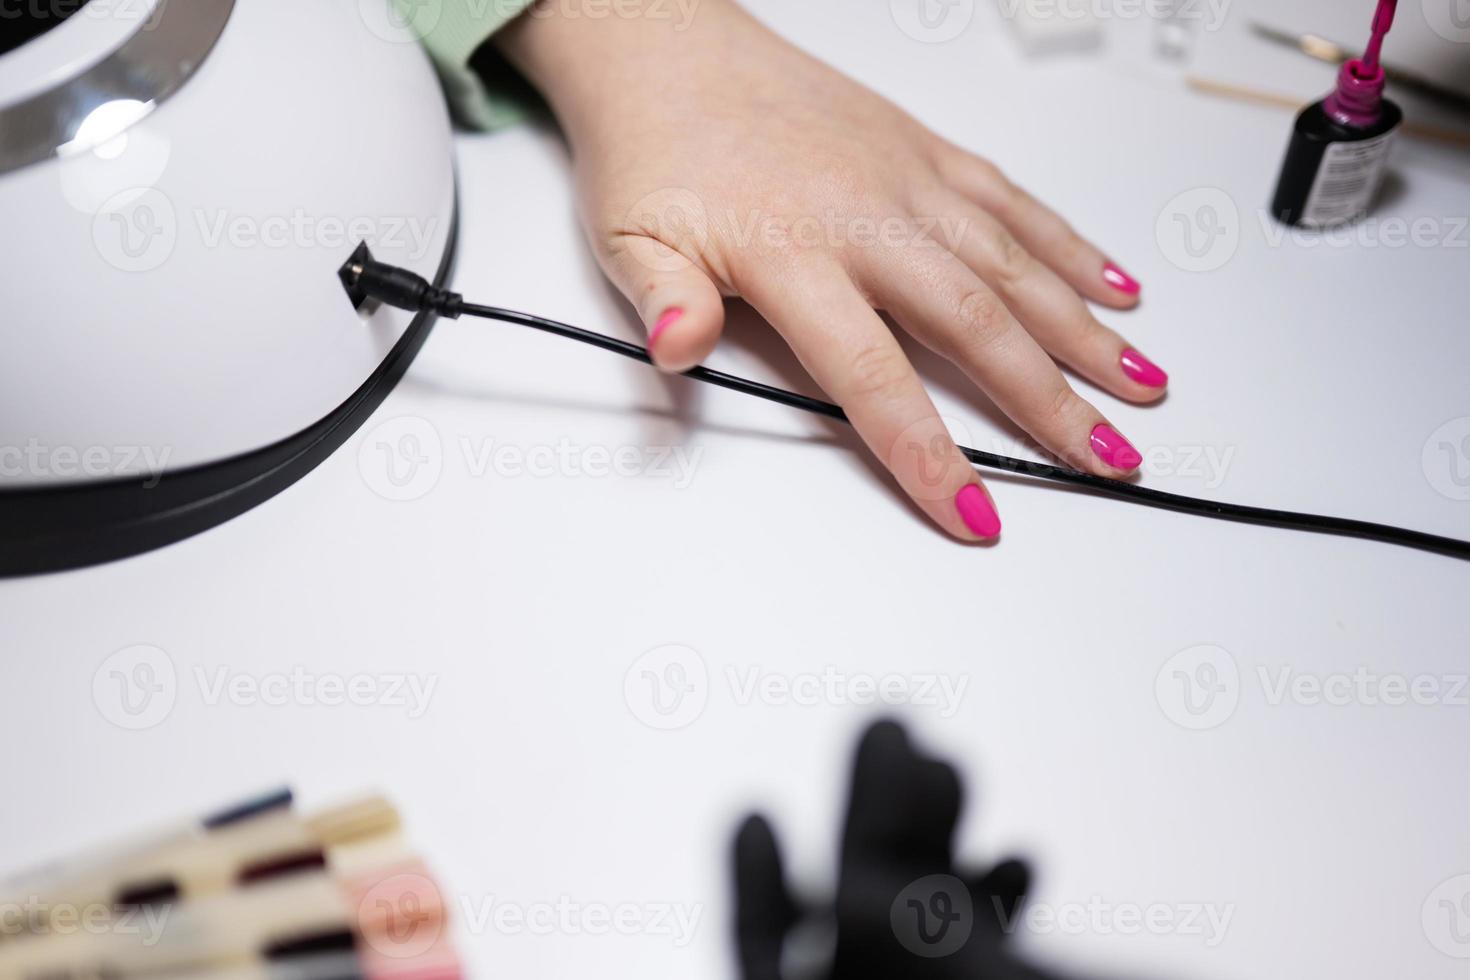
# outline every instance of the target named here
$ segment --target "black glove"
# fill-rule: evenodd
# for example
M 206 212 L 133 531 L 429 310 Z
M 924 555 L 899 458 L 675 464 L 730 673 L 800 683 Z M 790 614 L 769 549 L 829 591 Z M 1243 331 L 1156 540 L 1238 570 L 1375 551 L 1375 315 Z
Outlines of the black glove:
M 777 843 L 769 823 L 759 815 L 746 819 L 735 839 L 736 933 L 743 980 L 1039 980 L 1055 980 L 1052 975 L 1025 965 L 1006 949 L 1007 927 L 1018 913 L 1031 879 L 1028 867 L 1016 860 L 1004 861 L 981 873 L 968 873 L 953 866 L 952 839 L 963 796 L 957 774 L 949 764 L 917 754 L 901 726 L 886 721 L 869 728 L 858 748 L 841 851 L 835 914 L 804 917 L 787 890 Z M 792 968 L 788 938 L 800 933 L 812 934 L 823 919 L 830 925 L 835 917 L 835 949 L 829 944 L 824 956 L 804 956 L 805 967 Z M 783 976 L 783 949 L 788 953 L 786 973 L 804 976 Z

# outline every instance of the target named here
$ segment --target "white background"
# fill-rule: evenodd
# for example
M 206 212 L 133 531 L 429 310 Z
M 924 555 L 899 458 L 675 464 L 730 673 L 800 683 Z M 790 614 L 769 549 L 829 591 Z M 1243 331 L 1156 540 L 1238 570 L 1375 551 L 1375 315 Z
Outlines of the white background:
M 1470 669 L 1470 565 L 1388 546 L 1201 521 L 1003 478 L 990 480 L 1007 528 L 996 548 L 958 547 L 904 506 L 845 431 L 777 407 L 663 378 L 621 359 L 510 327 L 466 321 L 439 325 L 407 379 L 357 438 L 297 486 L 230 524 L 163 551 L 97 569 L 0 585 L 6 663 L 0 710 L 8 745 L 0 866 L 24 865 L 106 836 L 290 781 L 310 805 L 376 786 L 398 800 L 456 909 L 555 902 L 698 906 L 703 917 L 688 947 L 667 936 L 471 934 L 461 913 L 457 939 L 478 976 L 729 976 L 725 850 L 739 815 L 760 806 L 776 818 L 804 887 L 828 888 L 849 749 L 874 706 L 739 703 L 728 672 L 942 675 L 967 687 L 958 709 L 896 708 L 930 746 L 959 761 L 971 791 L 958 846 L 977 860 L 1020 851 L 1037 862 L 1039 904 L 1211 905 L 1233 914 L 1224 940 L 1095 929 L 1019 937 L 1036 957 L 1101 973 L 1190 978 L 1464 976 L 1470 943 L 1456 944 L 1438 897 L 1464 895 L 1470 866 L 1464 760 L 1470 705 L 1272 704 L 1262 675 L 1368 672 L 1447 683 Z M 900 32 L 885 3 L 753 2 L 775 28 L 891 97 L 948 137 L 990 156 L 1104 247 L 1146 285 L 1140 310 L 1106 317 L 1172 373 L 1171 395 L 1157 408 L 1129 408 L 1077 382 L 1141 448 L 1161 454 L 1147 485 L 1220 499 L 1340 514 L 1470 537 L 1470 502 L 1453 479 L 1470 461 L 1425 444 L 1448 422 L 1470 430 L 1470 248 L 1364 240 L 1306 247 L 1263 219 L 1291 114 L 1194 96 L 1150 51 L 1146 22 L 1112 20 L 1102 51 L 1026 62 L 987 3 L 954 41 L 923 44 Z M 640 329 L 596 272 L 575 227 L 564 151 L 552 132 L 528 127 L 458 140 L 464 226 L 456 287 L 473 297 L 637 338 Z M 319 676 L 416 674 L 438 686 L 422 718 L 401 707 L 207 703 L 198 674 L 261 677 L 301 667 Z M 1433 219 L 1443 238 L 1470 212 L 1470 161 L 1445 149 L 1406 140 L 1396 153 L 1397 186 L 1374 219 Z M 635 477 L 473 471 L 487 440 L 494 447 L 681 448 L 698 462 L 687 482 L 653 468 Z M 1310 98 L 1330 84 L 1332 71 L 1246 38 L 1247 8 L 1236 3 L 1220 30 L 1200 36 L 1199 69 Z M 694 649 L 707 670 L 705 710 L 682 730 L 659 731 L 624 677 L 644 653 L 669 643 Z M 133 732 L 92 680 L 137 643 L 163 650 L 177 687 L 157 725 Z M 987 403 L 944 366 L 920 356 L 938 402 L 974 446 L 1025 451 Z M 713 366 L 801 386 L 795 365 L 748 312 L 737 310 Z M 1171 657 L 1208 643 L 1234 711 L 1189 731 Z M 1218 269 L 1189 273 L 1174 230 L 1222 196 L 1237 208 Z M 383 452 L 415 433 L 431 466 L 394 501 Z M 1230 459 L 1218 482 L 1180 465 L 1193 452 Z M 1434 44 L 1413 1 L 1401 5 L 1401 33 Z M 1354 40 L 1369 6 L 1318 28 Z M 1275 4 L 1284 26 L 1319 27 L 1315 21 Z

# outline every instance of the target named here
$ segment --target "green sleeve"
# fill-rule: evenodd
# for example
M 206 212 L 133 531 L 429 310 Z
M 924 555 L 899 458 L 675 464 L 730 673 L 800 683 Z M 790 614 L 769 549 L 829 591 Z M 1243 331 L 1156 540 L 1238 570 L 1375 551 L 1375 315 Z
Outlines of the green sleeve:
M 477 129 L 492 129 L 521 119 L 525 111 L 523 100 L 489 90 L 470 66 L 471 57 L 487 38 L 531 5 L 534 0 L 393 0 L 405 20 L 422 40 L 434 62 L 455 116 L 461 124 Z

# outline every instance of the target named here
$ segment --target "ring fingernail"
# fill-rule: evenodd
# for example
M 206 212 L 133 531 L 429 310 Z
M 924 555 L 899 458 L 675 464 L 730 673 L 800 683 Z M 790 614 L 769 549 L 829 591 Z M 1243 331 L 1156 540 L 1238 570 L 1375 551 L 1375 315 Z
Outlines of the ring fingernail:
M 1103 462 L 1112 467 L 1123 470 L 1132 470 L 1138 467 L 1142 461 L 1141 455 L 1129 441 L 1110 425 L 1103 423 L 1096 426 L 1091 432 L 1090 441 L 1093 451 Z
M 981 538 L 993 538 L 999 535 L 1001 530 L 1001 522 L 994 506 L 984 491 L 976 484 L 971 483 L 961 489 L 955 498 L 955 506 L 961 518 L 970 531 Z
M 1103 271 L 1103 278 L 1114 288 L 1129 295 L 1138 295 L 1141 290 L 1141 284 L 1124 270 L 1113 262 L 1109 261 L 1105 265 Z
M 1168 374 L 1135 349 L 1130 348 L 1123 351 L 1120 357 L 1120 364 L 1125 375 L 1135 382 L 1150 387 L 1164 387 L 1168 382 Z

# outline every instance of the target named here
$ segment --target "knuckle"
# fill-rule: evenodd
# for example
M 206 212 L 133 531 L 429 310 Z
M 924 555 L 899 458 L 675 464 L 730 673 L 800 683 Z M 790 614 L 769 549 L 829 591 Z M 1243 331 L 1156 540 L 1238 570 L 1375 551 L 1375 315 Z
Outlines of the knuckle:
M 1030 196 L 1020 187 L 1007 179 L 1003 179 L 996 187 L 995 212 L 1009 220 L 1013 220 L 1029 213 L 1031 201 Z
M 1009 314 L 995 293 L 987 289 L 970 289 L 959 298 L 955 312 L 955 320 L 960 332 L 961 343 L 964 348 L 979 351 L 989 350 L 995 347 L 1008 332 Z
M 997 187 L 1005 187 L 1010 185 L 1010 181 L 1001 168 L 988 159 L 981 157 L 972 157 L 973 164 L 977 173 L 981 179 Z
M 1001 229 L 996 232 L 992 244 L 995 264 L 994 273 L 999 281 L 1006 286 L 1016 286 L 1032 272 L 1034 259 L 1009 230 Z
M 1055 233 L 1061 243 L 1059 247 L 1060 260 L 1064 267 L 1079 267 L 1091 260 L 1095 251 L 1092 246 L 1069 226 L 1058 219 L 1059 228 Z
M 1083 302 L 1079 318 L 1082 323 L 1082 328 L 1076 345 L 1080 355 L 1085 356 L 1091 354 L 1112 361 L 1117 357 L 1116 351 L 1128 347 L 1127 341 L 1119 334 L 1096 319 Z
M 1069 421 L 1078 415 L 1084 404 L 1081 398 L 1064 380 L 1049 397 L 1042 408 L 1039 421 L 1052 431 L 1062 431 L 1068 428 Z
M 874 345 L 863 348 L 853 355 L 849 364 L 849 376 L 852 396 L 863 399 L 888 396 L 902 388 L 906 381 L 908 369 L 896 347 L 885 345 Z

